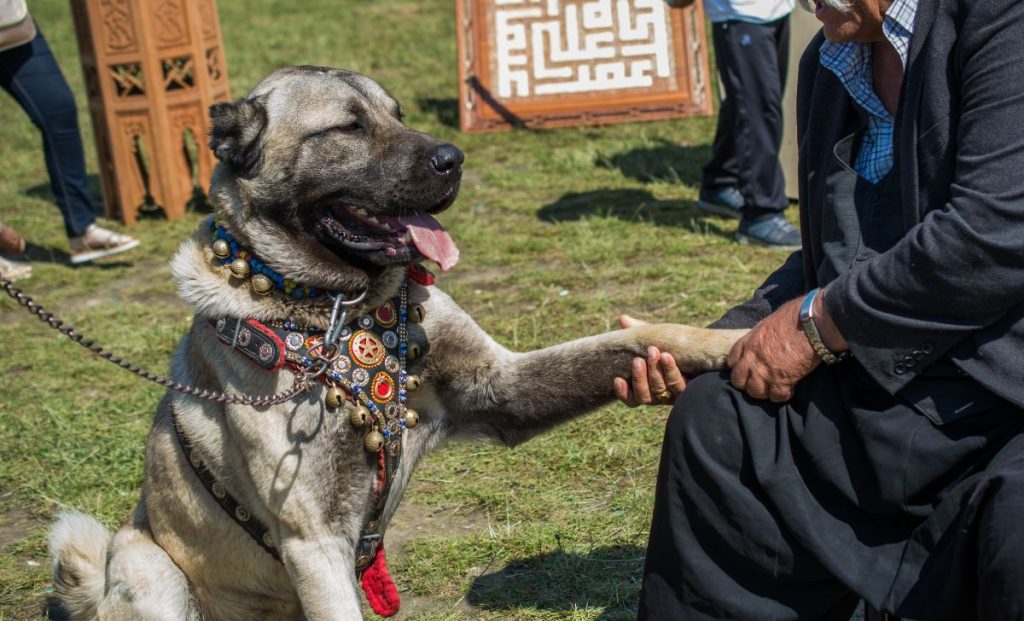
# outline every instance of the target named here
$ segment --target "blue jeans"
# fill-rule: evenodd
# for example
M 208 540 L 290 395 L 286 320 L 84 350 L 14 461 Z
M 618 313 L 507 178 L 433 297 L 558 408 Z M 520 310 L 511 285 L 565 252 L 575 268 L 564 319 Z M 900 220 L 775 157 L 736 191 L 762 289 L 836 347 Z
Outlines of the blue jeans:
M 66 233 L 70 237 L 81 236 L 95 219 L 86 174 L 85 162 L 74 97 L 41 31 L 30 43 L 0 52 L 0 85 L 18 102 L 41 132 L 46 164 L 50 179 L 52 192 L 64 219 Z

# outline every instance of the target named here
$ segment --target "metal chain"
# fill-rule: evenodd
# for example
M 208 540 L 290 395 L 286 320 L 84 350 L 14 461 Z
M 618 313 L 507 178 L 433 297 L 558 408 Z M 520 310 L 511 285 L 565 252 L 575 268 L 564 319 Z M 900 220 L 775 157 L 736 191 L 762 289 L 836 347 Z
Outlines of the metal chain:
M 313 366 L 296 375 L 294 383 L 289 389 L 273 395 L 257 396 L 227 393 L 202 389 L 177 382 L 140 368 L 94 344 L 94 341 L 77 332 L 72 326 L 65 326 L 63 321 L 53 315 L 13 285 L 12 281 L 5 278 L 0 273 L 0 285 L 8 295 L 40 320 L 98 356 L 142 378 L 178 392 L 198 398 L 225 404 L 236 404 L 259 407 L 273 405 L 288 401 L 310 388 L 314 379 L 324 371 Z

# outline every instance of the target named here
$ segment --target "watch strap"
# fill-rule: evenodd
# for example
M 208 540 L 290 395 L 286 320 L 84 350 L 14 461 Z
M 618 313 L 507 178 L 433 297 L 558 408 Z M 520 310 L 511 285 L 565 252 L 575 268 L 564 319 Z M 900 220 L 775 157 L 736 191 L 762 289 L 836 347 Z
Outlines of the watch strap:
M 841 357 L 832 352 L 826 347 L 814 322 L 813 315 L 813 308 L 814 300 L 821 291 L 820 288 L 815 288 L 806 295 L 800 310 L 799 318 L 801 326 L 813 350 L 827 366 L 840 361 Z

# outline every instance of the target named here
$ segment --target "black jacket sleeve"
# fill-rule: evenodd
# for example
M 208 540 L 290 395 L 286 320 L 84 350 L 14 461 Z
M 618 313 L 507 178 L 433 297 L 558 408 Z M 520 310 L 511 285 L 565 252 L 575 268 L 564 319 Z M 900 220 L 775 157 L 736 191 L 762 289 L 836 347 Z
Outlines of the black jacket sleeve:
M 825 305 L 859 361 L 882 386 L 894 393 L 907 384 L 918 372 L 968 336 L 992 324 L 1024 300 L 1024 70 L 1024 3 L 1017 0 L 976 0 L 961 4 L 968 6 L 952 55 L 959 77 L 950 87 L 960 89 L 955 132 L 955 172 L 952 179 L 934 179 L 929 182 L 950 184 L 949 200 L 942 208 L 931 211 L 894 246 L 828 285 Z

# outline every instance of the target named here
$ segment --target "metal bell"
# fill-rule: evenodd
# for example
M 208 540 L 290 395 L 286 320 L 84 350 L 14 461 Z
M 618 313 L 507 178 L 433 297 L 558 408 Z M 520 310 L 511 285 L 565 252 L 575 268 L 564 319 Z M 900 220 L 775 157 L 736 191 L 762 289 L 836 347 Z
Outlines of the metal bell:
M 327 407 L 332 410 L 339 408 L 345 402 L 346 398 L 344 391 L 338 387 L 333 385 L 328 388 L 324 401 Z
M 361 428 L 367 423 L 370 414 L 368 409 L 364 406 L 358 403 L 352 410 L 350 414 L 349 420 L 352 426 L 356 428 Z
M 420 304 L 413 304 L 409 306 L 408 315 L 408 320 L 415 324 L 421 323 L 425 315 L 425 308 Z
M 242 258 L 238 258 L 230 263 L 230 269 L 233 275 L 239 278 L 243 278 L 249 275 L 250 269 L 249 262 Z
M 405 417 L 406 427 L 411 428 L 415 427 L 419 421 L 419 415 L 415 410 L 411 409 L 407 409 L 405 413 Z
M 252 287 L 257 294 L 264 295 L 268 294 L 274 289 L 274 282 L 268 277 L 262 274 L 257 274 L 252 277 L 251 282 Z
M 406 388 L 411 391 L 416 390 L 420 387 L 422 382 L 418 375 L 408 375 L 406 381 Z
M 364 446 L 367 451 L 372 453 L 376 453 L 380 451 L 384 444 L 384 436 L 379 432 L 375 430 L 367 434 L 364 439 Z
M 216 239 L 213 243 L 212 248 L 215 256 L 221 259 L 225 259 L 229 257 L 231 253 L 231 249 L 229 243 L 223 239 Z
M 407 360 L 414 360 L 418 358 L 422 354 L 422 350 L 419 344 L 411 341 L 408 345 L 407 354 L 406 356 Z

